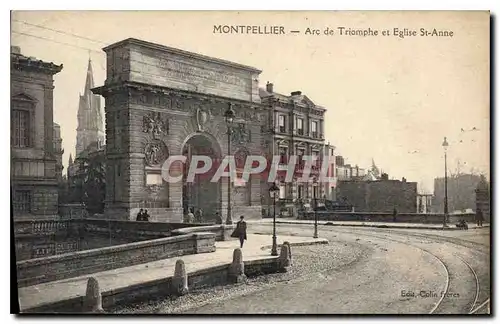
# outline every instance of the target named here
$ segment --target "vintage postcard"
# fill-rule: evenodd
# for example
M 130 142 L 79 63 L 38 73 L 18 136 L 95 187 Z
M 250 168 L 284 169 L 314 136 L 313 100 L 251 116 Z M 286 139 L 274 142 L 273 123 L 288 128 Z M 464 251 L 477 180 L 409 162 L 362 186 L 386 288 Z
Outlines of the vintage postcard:
M 12 11 L 11 16 L 10 78 L 11 194 L 13 243 L 15 248 L 13 313 L 180 314 L 348 314 L 491 315 L 490 208 L 490 11 Z

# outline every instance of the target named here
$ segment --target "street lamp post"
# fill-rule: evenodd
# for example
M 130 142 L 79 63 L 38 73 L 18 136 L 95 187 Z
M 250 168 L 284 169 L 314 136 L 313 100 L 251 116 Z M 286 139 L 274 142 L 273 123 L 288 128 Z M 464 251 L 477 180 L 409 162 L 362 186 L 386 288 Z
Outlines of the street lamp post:
M 447 139 L 445 136 L 442 145 L 444 149 L 444 156 L 445 176 L 444 189 L 445 193 L 444 198 L 444 215 L 443 226 L 445 227 L 447 226 L 448 216 L 448 194 L 447 173 L 447 152 L 448 144 Z
M 278 255 L 277 248 L 276 225 L 276 195 L 277 197 L 279 191 L 281 190 L 279 188 L 274 182 L 269 189 L 270 195 L 270 196 L 273 200 L 273 230 L 271 256 L 276 256 Z
M 316 176 L 313 180 L 313 191 L 314 209 L 314 233 L 313 238 L 318 238 L 318 226 L 317 207 L 317 198 L 316 194 L 317 188 L 316 190 L 317 182 Z
M 231 126 L 234 120 L 235 114 L 230 102 L 227 109 L 224 114 L 225 119 L 227 126 L 227 134 L 228 156 L 228 163 L 230 158 L 231 136 Z M 226 224 L 228 225 L 232 224 L 232 220 L 231 199 L 231 171 L 230 164 L 228 164 L 228 168 L 229 172 L 228 181 L 227 204 L 227 213 Z

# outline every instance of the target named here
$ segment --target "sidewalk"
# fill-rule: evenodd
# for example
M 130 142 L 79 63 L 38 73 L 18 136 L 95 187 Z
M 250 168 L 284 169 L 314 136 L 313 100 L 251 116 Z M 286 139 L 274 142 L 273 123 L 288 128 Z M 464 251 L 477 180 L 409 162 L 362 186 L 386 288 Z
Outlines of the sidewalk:
M 179 258 L 183 259 L 188 273 L 215 266 L 232 263 L 233 249 L 239 248 L 239 240 L 216 242 L 216 251 L 212 253 L 195 254 L 161 260 L 133 266 L 95 273 L 93 274 L 30 286 L 18 289 L 21 311 L 38 306 L 85 295 L 86 291 L 87 279 L 91 277 L 97 278 L 102 293 L 124 287 L 167 277 L 173 276 L 176 262 Z M 272 258 L 270 254 L 271 235 L 264 235 L 250 234 L 242 250 L 244 261 Z M 288 236 L 279 236 L 278 245 L 287 240 L 292 245 L 302 245 L 328 243 L 326 239 L 315 239 L 306 237 Z
M 367 227 L 378 228 L 386 228 L 409 229 L 422 229 L 443 230 L 443 224 L 433 224 L 411 223 L 376 222 L 358 221 L 318 221 L 318 225 L 335 226 Z M 314 220 L 304 220 L 290 219 L 276 218 L 276 224 L 289 224 L 310 225 L 314 225 Z M 273 222 L 273 218 L 265 218 L 261 220 L 248 220 L 247 223 L 261 223 L 268 224 Z M 445 230 L 460 230 L 455 225 L 450 223 Z M 476 224 L 468 223 L 469 230 L 479 228 Z M 483 227 L 490 227 L 490 223 L 486 224 L 483 224 Z

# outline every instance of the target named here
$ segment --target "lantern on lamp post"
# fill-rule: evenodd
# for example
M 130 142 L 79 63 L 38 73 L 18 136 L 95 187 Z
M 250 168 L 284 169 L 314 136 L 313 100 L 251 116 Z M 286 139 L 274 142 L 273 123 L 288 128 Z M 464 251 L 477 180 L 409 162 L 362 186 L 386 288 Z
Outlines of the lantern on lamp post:
M 277 248 L 276 225 L 276 198 L 279 194 L 280 189 L 279 188 L 274 182 L 269 189 L 270 196 L 273 200 L 273 226 L 272 245 L 271 254 L 272 256 L 276 256 L 278 255 Z
M 448 145 L 447 139 L 445 136 L 442 144 L 444 151 L 444 167 L 445 171 L 444 186 L 444 213 L 443 226 L 445 227 L 447 226 L 448 218 L 448 212 L 449 214 L 448 207 L 448 195 L 447 174 L 447 150 L 449 143 Z
M 313 189 L 314 213 L 314 233 L 313 238 L 318 238 L 318 226 L 317 207 L 318 207 L 317 200 L 317 191 L 319 191 L 317 185 L 317 179 L 315 176 L 313 179 Z
M 227 127 L 227 137 L 228 163 L 230 158 L 231 138 L 231 126 L 234 120 L 235 114 L 234 110 L 232 109 L 232 105 L 233 104 L 229 103 L 227 109 L 224 113 L 224 116 Z M 227 211 L 226 224 L 228 225 L 232 224 L 232 220 L 231 199 L 231 192 L 232 188 L 231 183 L 231 171 L 230 164 L 228 164 L 229 173 L 228 180 L 227 204 Z

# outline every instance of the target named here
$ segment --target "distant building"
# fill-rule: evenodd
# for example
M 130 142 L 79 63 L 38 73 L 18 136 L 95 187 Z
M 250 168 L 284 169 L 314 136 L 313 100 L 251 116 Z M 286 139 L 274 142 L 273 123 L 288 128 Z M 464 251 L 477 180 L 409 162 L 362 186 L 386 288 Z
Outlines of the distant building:
M 403 177 L 403 181 L 386 179 L 373 181 L 357 180 L 339 181 L 337 188 L 337 200 L 345 202 L 355 207 L 355 211 L 364 212 L 392 212 L 395 207 L 399 213 L 417 213 L 417 182 L 408 182 Z
M 58 216 L 58 160 L 60 153 L 54 140 L 53 103 L 54 75 L 60 72 L 63 66 L 22 55 L 19 47 L 12 46 L 10 55 L 11 69 L 11 183 L 14 219 L 52 219 Z
M 324 195 L 327 199 L 332 200 L 336 200 L 336 184 L 337 186 L 336 177 L 336 171 L 335 146 L 327 142 L 324 149 L 325 154 L 325 158 L 327 158 L 329 162 L 329 170 L 328 177 L 332 177 L 336 180 L 333 182 L 324 182 Z
M 366 170 L 363 168 L 361 168 L 357 165 L 353 166 L 350 164 L 345 164 L 345 159 L 341 156 L 335 156 L 335 160 L 336 164 L 335 163 L 336 176 L 338 181 L 361 180 L 366 177 Z
M 489 184 L 485 177 L 481 176 L 478 184 L 475 191 L 476 211 L 481 210 L 485 221 L 490 222 L 491 215 L 490 202 L 491 198 L 490 195 L 490 191 Z
M 480 175 L 470 174 L 456 174 L 448 177 L 447 183 L 448 191 L 448 209 L 450 213 L 457 211 L 463 211 L 469 209 L 476 209 L 475 195 L 475 191 L 481 179 Z M 434 195 L 432 208 L 433 212 L 444 212 L 444 188 L 445 178 L 436 178 L 434 181 Z
M 56 176 L 58 183 L 62 183 L 62 173 L 63 169 L 62 156 L 64 152 L 64 150 L 62 147 L 61 129 L 59 124 L 55 123 L 54 122 L 53 132 L 54 150 L 54 154 L 56 158 Z
M 76 153 L 75 158 L 70 154 L 67 171 L 67 197 L 69 202 L 83 202 L 83 192 L 81 180 L 86 167 L 84 164 L 88 158 L 96 154 L 104 154 L 104 143 L 105 139 L 103 118 L 101 108 L 100 96 L 92 93 L 91 89 L 95 87 L 91 60 L 89 58 L 83 95 L 79 95 L 78 123 L 76 141 Z
M 99 141 L 103 144 L 105 139 L 104 132 L 104 127 L 103 118 L 101 110 L 101 105 L 100 96 L 92 93 L 91 89 L 94 88 L 94 81 L 91 61 L 89 58 L 84 93 L 79 97 L 78 122 L 76 144 L 76 157 L 90 145 L 95 142 Z

